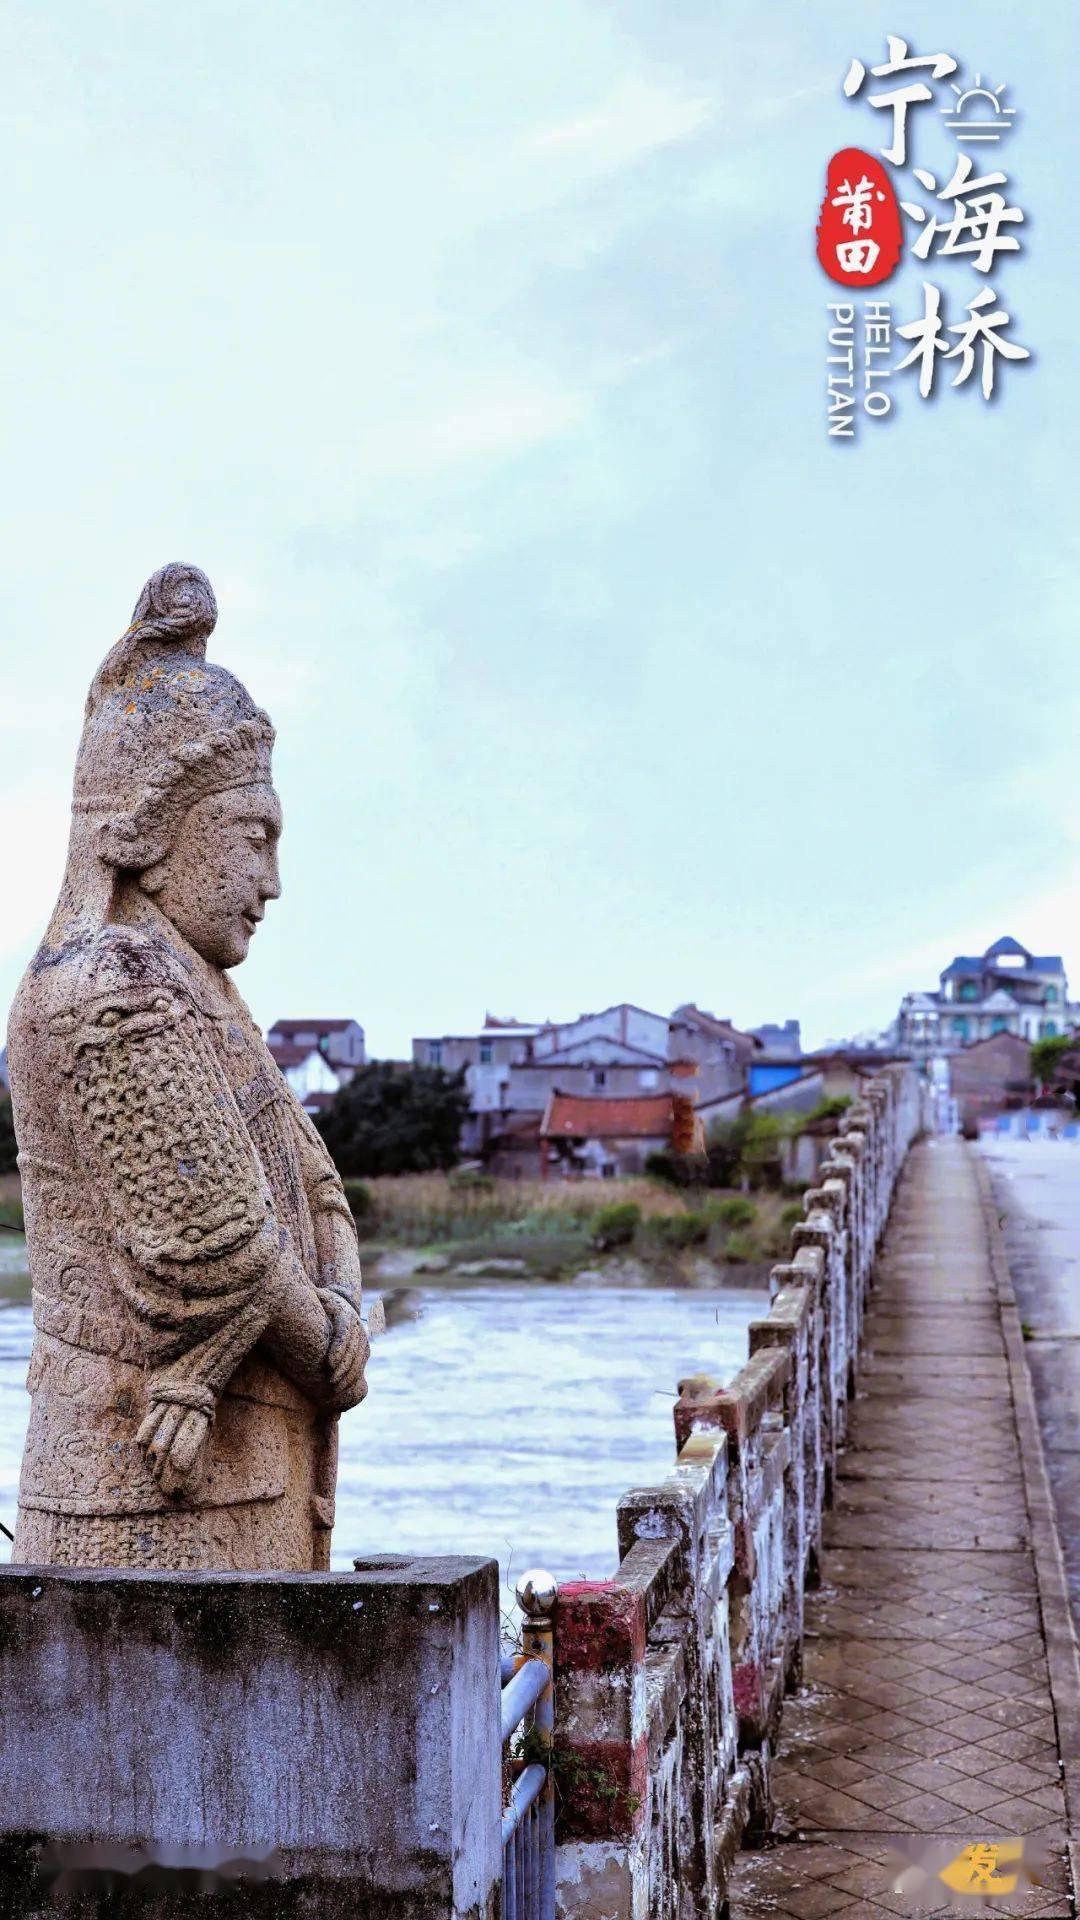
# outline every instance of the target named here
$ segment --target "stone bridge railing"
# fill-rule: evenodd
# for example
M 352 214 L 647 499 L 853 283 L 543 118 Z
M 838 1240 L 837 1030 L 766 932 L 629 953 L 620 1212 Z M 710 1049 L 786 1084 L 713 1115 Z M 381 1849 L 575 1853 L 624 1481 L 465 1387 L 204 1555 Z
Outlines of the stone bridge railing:
M 769 1313 L 750 1327 L 750 1359 L 726 1389 L 704 1376 L 682 1382 L 674 1416 L 678 1451 L 673 1473 L 658 1487 L 627 1493 L 618 1508 L 619 1569 L 613 1580 L 564 1585 L 556 1611 L 556 1769 L 559 1913 L 566 1920 L 676 1920 L 719 1912 L 734 1852 L 766 1831 L 770 1817 L 770 1766 L 786 1691 L 801 1672 L 804 1586 L 817 1576 L 823 1509 L 831 1499 L 837 1449 L 844 1435 L 871 1267 L 908 1147 L 929 1125 L 929 1091 L 911 1068 L 887 1067 L 846 1114 L 792 1236 L 792 1258 L 773 1270 Z

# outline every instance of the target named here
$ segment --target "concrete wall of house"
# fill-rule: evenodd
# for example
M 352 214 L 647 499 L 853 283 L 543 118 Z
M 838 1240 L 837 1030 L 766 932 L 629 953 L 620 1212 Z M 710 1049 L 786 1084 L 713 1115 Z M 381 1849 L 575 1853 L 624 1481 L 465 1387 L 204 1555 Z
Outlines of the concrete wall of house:
M 821 1102 L 825 1092 L 825 1078 L 822 1071 L 817 1070 L 803 1077 L 758 1096 L 753 1102 L 751 1111 L 781 1114 L 809 1112 Z M 737 1116 L 745 1102 L 741 1093 L 706 1106 L 699 1101 L 699 1111 L 707 1131 L 715 1124 L 729 1122 Z
M 797 1019 L 788 1019 L 781 1023 L 767 1023 L 751 1031 L 767 1050 L 778 1052 L 799 1054 L 802 1050 L 801 1039 L 801 1022 Z
M 640 1061 L 632 1065 L 600 1063 L 593 1065 L 559 1063 L 555 1065 L 537 1062 L 515 1065 L 510 1069 L 503 1104 L 506 1111 L 543 1113 L 552 1090 L 584 1096 L 625 1097 L 668 1091 L 671 1083 L 667 1069 Z
M 957 1102 L 962 1123 L 1021 1103 L 1033 1090 L 1028 1042 L 1014 1035 L 1001 1033 L 977 1045 L 951 1055 L 948 1062 L 950 1091 Z
M 598 1012 L 581 1016 L 578 1020 L 553 1026 L 538 1035 L 535 1044 L 536 1057 L 541 1058 L 548 1054 L 562 1051 L 581 1042 L 606 1038 L 667 1057 L 668 1018 L 625 1003 Z
M 314 1092 L 337 1092 L 339 1085 L 339 1080 L 333 1068 L 318 1050 L 313 1049 L 306 1059 L 283 1070 L 285 1079 L 301 1101 Z
M 576 1155 L 580 1171 L 591 1177 L 632 1176 L 643 1172 L 648 1155 L 668 1149 L 670 1142 L 664 1133 L 651 1137 L 588 1139 Z M 557 1176 L 560 1169 L 571 1178 L 568 1163 L 555 1160 L 549 1163 L 549 1177 Z
M 527 1057 L 531 1042 L 531 1036 L 477 1034 L 461 1036 L 418 1036 L 412 1040 L 412 1058 L 416 1065 L 440 1065 L 450 1072 L 476 1065 L 502 1065 Z
M 335 1064 L 355 1068 L 364 1064 L 366 1058 L 365 1037 L 363 1029 L 355 1021 L 346 1028 L 326 1035 L 324 1048 L 327 1058 Z
M 193 1903 L 206 1920 L 237 1913 L 236 1886 L 224 1874 L 230 1860 L 259 1863 L 241 1902 L 244 1916 L 281 1920 L 318 1913 L 325 1920 L 465 1920 L 495 1915 L 500 1872 L 499 1591 L 495 1560 L 389 1558 L 367 1562 L 356 1574 L 256 1575 L 0 1570 L 0 1871 L 6 1916 L 52 1913 L 42 1877 L 66 1869 L 87 1896 L 110 1866 L 116 1879 L 107 1912 L 116 1920 L 136 1911 L 145 1920 L 186 1912 L 179 1869 L 201 1866 L 209 1880 Z
M 630 1066 L 648 1064 L 650 1060 L 656 1063 L 667 1064 L 667 1049 L 655 1050 L 642 1048 L 605 1035 L 601 1035 L 572 1042 L 564 1046 L 538 1056 L 545 1065 L 553 1068 L 563 1064 L 604 1063 L 623 1063 Z

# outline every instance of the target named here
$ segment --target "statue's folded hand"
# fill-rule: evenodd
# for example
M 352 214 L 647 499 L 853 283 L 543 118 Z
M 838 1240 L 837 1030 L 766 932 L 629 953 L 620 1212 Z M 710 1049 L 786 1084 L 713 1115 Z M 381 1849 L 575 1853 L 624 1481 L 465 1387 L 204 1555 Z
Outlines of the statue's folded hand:
M 331 1324 L 331 1336 L 324 1363 L 329 1385 L 328 1402 L 335 1411 L 343 1411 L 359 1403 L 367 1394 L 365 1370 L 370 1351 L 370 1343 L 358 1310 L 353 1302 L 335 1289 L 319 1289 L 319 1295 Z
M 137 1441 L 145 1452 L 150 1469 L 162 1492 L 170 1498 L 178 1498 L 193 1490 L 201 1475 L 206 1444 L 213 1424 L 213 1414 L 208 1409 L 167 1399 L 157 1399 L 151 1394 L 149 1408 L 137 1432 Z

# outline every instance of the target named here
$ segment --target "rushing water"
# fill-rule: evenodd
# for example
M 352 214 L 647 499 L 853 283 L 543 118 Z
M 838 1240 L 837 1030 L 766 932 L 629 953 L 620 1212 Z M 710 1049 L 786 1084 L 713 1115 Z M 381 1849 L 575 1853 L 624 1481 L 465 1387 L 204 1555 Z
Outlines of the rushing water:
M 560 1578 L 606 1576 L 616 1564 L 615 1505 L 626 1488 L 664 1478 L 673 1457 L 672 1409 L 678 1377 L 700 1370 L 728 1380 L 747 1357 L 747 1322 L 765 1309 L 760 1290 L 585 1289 L 565 1284 L 504 1282 L 417 1289 L 418 1318 L 397 1324 L 373 1343 L 369 1398 L 343 1418 L 333 1565 L 348 1568 L 353 1554 L 393 1551 L 492 1554 L 510 1581 L 528 1564 L 545 1564 Z M 21 1241 L 0 1245 L 0 1521 L 13 1526 L 20 1459 L 29 1405 L 24 1385 L 32 1331 Z

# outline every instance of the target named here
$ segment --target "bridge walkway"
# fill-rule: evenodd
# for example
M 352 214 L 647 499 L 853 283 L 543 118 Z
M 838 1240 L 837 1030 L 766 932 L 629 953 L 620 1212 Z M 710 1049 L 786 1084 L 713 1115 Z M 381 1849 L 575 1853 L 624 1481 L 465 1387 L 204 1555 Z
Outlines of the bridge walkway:
M 908 1159 L 878 1262 L 848 1440 L 828 1521 L 821 1588 L 808 1596 L 804 1684 L 786 1703 L 774 1780 L 777 1822 L 770 1845 L 741 1855 L 731 1894 L 732 1920 L 848 1920 L 978 1906 L 972 1894 L 982 1891 L 985 1911 L 1036 1916 L 1072 1915 L 1066 1798 L 1080 1737 L 1080 1698 L 1067 1599 L 1016 1312 L 985 1170 L 974 1148 L 940 1138 L 916 1145 Z M 1015 1843 L 994 1853 L 962 1851 L 1006 1839 Z

